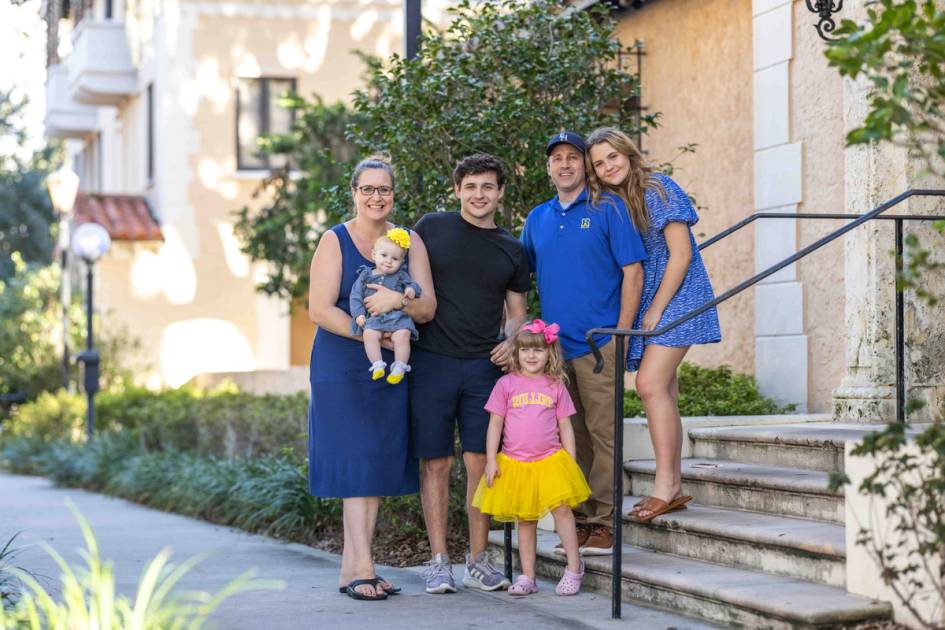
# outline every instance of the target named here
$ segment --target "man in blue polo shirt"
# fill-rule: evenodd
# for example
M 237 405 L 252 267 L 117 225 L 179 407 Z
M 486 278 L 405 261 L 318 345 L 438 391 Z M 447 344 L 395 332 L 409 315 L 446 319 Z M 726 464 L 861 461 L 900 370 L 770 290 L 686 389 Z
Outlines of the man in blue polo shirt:
M 623 201 L 615 195 L 603 193 L 600 204 L 591 207 L 585 173 L 585 142 L 579 134 L 566 131 L 552 136 L 547 147 L 547 170 L 557 192 L 555 197 L 533 209 L 528 216 L 521 237 L 536 276 L 543 320 L 560 324 L 560 338 L 567 365 L 570 394 L 577 410 L 573 423 L 576 441 L 577 461 L 588 479 L 593 495 L 576 510 L 580 551 L 586 555 L 607 554 L 612 552 L 613 468 L 614 434 L 613 430 L 615 359 L 613 352 L 604 351 L 605 367 L 601 374 L 593 374 L 594 360 L 584 336 L 589 329 L 600 327 L 631 328 L 638 309 L 643 281 L 642 261 L 647 257 L 644 246 Z M 594 339 L 599 346 L 612 341 L 607 335 Z

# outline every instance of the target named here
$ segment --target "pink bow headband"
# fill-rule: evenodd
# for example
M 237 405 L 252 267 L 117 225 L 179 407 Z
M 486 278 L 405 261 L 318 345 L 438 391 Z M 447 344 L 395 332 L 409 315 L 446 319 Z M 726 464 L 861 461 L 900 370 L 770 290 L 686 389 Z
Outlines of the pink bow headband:
M 536 334 L 543 334 L 545 339 L 546 343 L 550 345 L 557 341 L 560 327 L 557 323 L 548 324 L 540 319 L 535 319 L 522 327 L 522 330 Z

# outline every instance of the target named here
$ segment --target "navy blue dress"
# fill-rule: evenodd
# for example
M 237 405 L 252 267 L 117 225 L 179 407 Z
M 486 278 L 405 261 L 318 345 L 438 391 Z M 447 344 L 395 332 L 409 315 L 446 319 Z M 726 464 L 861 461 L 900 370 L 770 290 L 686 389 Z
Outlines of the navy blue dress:
M 405 384 L 391 385 L 382 379 L 372 382 L 363 344 L 319 328 L 313 344 L 310 363 L 311 400 L 309 407 L 309 480 L 311 494 L 321 497 L 399 496 L 419 492 L 418 462 L 410 455 L 407 392 Z M 343 262 L 341 285 L 336 306 L 349 314 L 349 296 L 360 267 L 371 264 L 357 249 L 345 226 L 341 224 L 332 228 L 339 240 Z M 393 354 L 384 349 L 384 361 L 393 362 Z

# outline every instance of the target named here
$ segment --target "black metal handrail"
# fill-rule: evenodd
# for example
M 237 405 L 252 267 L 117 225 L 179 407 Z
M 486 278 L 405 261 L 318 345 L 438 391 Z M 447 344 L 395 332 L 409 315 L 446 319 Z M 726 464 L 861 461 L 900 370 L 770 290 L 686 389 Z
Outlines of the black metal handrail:
M 837 213 L 798 213 L 776 212 L 756 212 L 712 237 L 698 244 L 696 248 L 700 251 L 725 238 L 737 231 L 759 219 L 772 218 L 799 219 L 857 219 L 864 215 Z M 923 215 L 878 215 L 873 220 L 890 220 L 894 221 L 917 220 L 935 220 L 943 218 Z
M 913 196 L 945 196 L 945 190 L 927 189 L 912 189 L 904 192 L 862 215 L 831 214 L 755 213 L 699 245 L 699 251 L 724 238 L 760 218 L 842 219 L 853 218 L 850 222 L 788 257 L 749 278 L 710 301 L 659 328 L 650 331 L 613 328 L 593 328 L 586 333 L 586 339 L 596 359 L 595 373 L 603 369 L 604 359 L 594 340 L 594 335 L 613 335 L 616 366 L 624 365 L 625 337 L 635 336 L 648 337 L 661 335 L 738 294 L 867 222 L 876 219 L 894 220 L 896 235 L 896 267 L 898 273 L 902 268 L 903 239 L 902 224 L 905 220 L 941 220 L 945 217 L 920 215 L 879 216 L 884 212 Z M 615 370 L 614 447 L 614 487 L 612 593 L 612 618 L 621 618 L 622 541 L 622 510 L 623 488 L 622 454 L 623 450 L 623 400 L 625 368 Z M 897 371 L 897 420 L 904 421 L 904 346 L 902 289 L 897 281 L 896 307 Z

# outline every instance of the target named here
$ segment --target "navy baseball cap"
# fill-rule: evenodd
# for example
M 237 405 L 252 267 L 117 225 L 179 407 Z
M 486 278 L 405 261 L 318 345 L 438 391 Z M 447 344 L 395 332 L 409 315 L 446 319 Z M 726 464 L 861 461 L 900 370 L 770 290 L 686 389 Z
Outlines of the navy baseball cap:
M 562 131 L 550 137 L 546 150 L 546 155 L 550 155 L 555 146 L 563 143 L 571 145 L 577 149 L 582 153 L 586 153 L 586 145 L 582 136 L 576 132 L 568 131 Z

